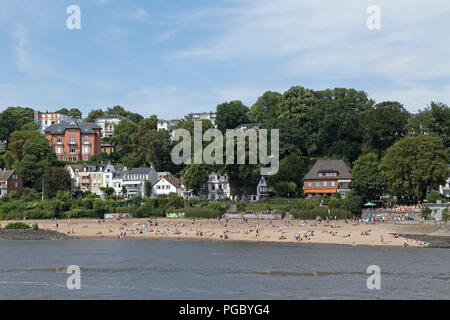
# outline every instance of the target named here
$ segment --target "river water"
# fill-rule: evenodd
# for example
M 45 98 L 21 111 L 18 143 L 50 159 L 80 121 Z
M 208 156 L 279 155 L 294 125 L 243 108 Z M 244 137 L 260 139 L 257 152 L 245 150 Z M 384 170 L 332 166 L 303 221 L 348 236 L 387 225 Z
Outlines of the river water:
M 450 299 L 450 249 L 376 247 L 310 244 L 294 244 L 229 242 L 82 240 L 63 241 L 0 241 L 0 299 Z M 81 290 L 67 290 L 66 281 L 70 274 L 66 273 L 66 268 L 72 264 L 80 267 Z M 367 289 L 367 280 L 370 275 L 366 272 L 369 265 L 378 265 L 381 270 L 381 289 Z

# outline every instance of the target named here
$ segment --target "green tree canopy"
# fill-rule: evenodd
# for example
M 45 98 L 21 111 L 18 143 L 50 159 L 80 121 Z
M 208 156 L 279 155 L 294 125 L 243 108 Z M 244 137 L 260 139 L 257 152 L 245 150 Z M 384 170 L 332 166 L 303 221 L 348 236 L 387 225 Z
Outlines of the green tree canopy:
M 100 109 L 93 109 L 95 110 L 91 110 L 91 111 L 86 119 L 87 122 L 94 122 L 95 120 L 96 119 L 104 115 L 105 115 L 104 111 Z
M 44 183 L 44 196 L 50 199 L 55 197 L 61 191 L 66 191 L 71 192 L 71 186 L 72 182 L 71 177 L 67 170 L 61 167 L 51 167 L 46 170 L 43 177 Z
M 82 119 L 82 112 L 77 108 L 71 108 L 68 113 L 68 115 L 72 117 L 73 118 L 78 119 Z
M 131 121 L 124 120 L 119 123 L 119 124 L 115 126 L 114 131 L 114 139 L 123 149 L 125 153 L 127 153 L 132 152 L 133 142 L 133 135 L 137 133 L 138 129 L 138 125 L 135 123 Z
M 277 92 L 267 91 L 260 97 L 258 99 L 254 105 L 250 108 L 249 115 L 249 121 L 253 123 L 263 123 L 267 120 L 276 116 L 276 109 L 281 97 L 281 94 Z
M 354 162 L 352 172 L 353 177 L 352 188 L 356 193 L 362 197 L 364 201 L 377 200 L 382 195 L 384 186 L 384 179 L 381 173 L 379 168 L 380 164 L 378 157 L 375 153 L 369 153 L 362 155 Z
M 217 106 L 216 117 L 216 122 L 217 128 L 224 133 L 226 132 L 226 129 L 234 129 L 241 124 L 248 123 L 249 121 L 248 113 L 249 111 L 248 107 L 244 105 L 241 101 L 236 100 L 229 102 L 223 103 Z
M 309 167 L 309 160 L 295 154 L 291 154 L 280 161 L 280 165 L 278 173 L 272 176 L 268 176 L 268 180 L 269 184 L 274 185 L 278 183 L 285 182 L 293 182 L 298 189 L 293 191 L 289 191 L 292 197 L 294 192 L 301 193 L 303 184 L 303 179 Z
M 22 126 L 26 124 L 34 121 L 34 110 L 30 108 L 16 107 L 10 107 L 0 113 L 0 140 L 4 140 L 9 141 L 10 135 L 13 131 L 17 131 L 21 129 Z
M 405 198 L 411 198 L 415 197 L 421 199 L 425 198 L 427 190 L 432 189 L 437 189 L 439 185 L 444 184 L 448 173 L 446 166 L 446 150 L 441 138 L 428 135 L 419 135 L 415 137 L 405 137 L 396 142 L 393 146 L 388 149 L 382 160 L 381 166 L 382 172 L 386 180 L 386 184 L 389 191 L 394 195 Z
M 408 111 L 398 102 L 387 101 L 387 102 L 378 103 L 371 109 L 366 112 L 362 120 L 365 133 L 364 140 L 368 148 L 381 156 L 383 152 L 406 134 L 408 121 L 410 116 Z
M 311 90 L 305 88 L 301 86 L 295 86 L 284 92 L 280 99 L 277 105 L 277 117 L 280 119 L 295 119 L 301 121 L 303 121 L 306 117 L 307 112 L 313 107 L 317 100 L 316 94 Z
M 191 164 L 186 166 L 182 172 L 183 179 L 183 183 L 187 190 L 192 190 L 195 195 L 198 195 L 202 185 L 208 178 L 208 174 L 209 166 L 202 164 L 199 165 L 195 164 Z

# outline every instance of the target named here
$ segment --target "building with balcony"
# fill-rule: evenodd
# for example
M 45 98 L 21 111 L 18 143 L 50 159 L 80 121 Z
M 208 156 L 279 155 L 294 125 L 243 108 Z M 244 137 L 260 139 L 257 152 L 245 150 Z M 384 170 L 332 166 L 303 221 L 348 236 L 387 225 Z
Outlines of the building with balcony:
M 117 142 L 111 141 L 102 141 L 101 144 L 101 152 L 110 155 L 110 154 L 115 152 L 118 151 L 118 147 Z
M 125 196 L 128 198 L 135 196 L 148 197 L 152 196 L 145 193 L 145 184 L 148 180 L 152 185 L 155 185 L 159 179 L 158 178 L 158 174 L 154 168 L 132 168 L 116 176 L 113 180 L 113 186 L 117 194 L 120 194 L 124 186 L 126 190 Z
M 200 113 L 191 113 L 187 116 L 193 120 L 209 120 L 215 126 L 216 126 L 216 122 L 215 124 L 216 118 L 216 113 L 212 112 L 204 112 Z
M 54 124 L 58 124 L 62 122 L 69 122 L 73 120 L 70 116 L 64 114 L 52 112 L 48 112 L 48 111 L 44 113 L 43 112 L 35 111 L 34 114 L 34 120 L 37 125 L 38 123 L 40 134 L 44 134 L 46 129 L 52 125 Z
M 219 199 L 230 198 L 231 194 L 230 186 L 226 175 L 221 175 L 217 173 L 213 172 L 208 175 L 208 180 L 203 183 L 200 189 L 199 196 L 200 199 Z
M 121 121 L 126 120 L 128 120 L 124 117 L 119 115 L 105 115 L 95 119 L 96 124 L 101 127 L 101 138 L 110 137 L 114 136 L 114 129 Z
M 56 155 L 57 159 L 61 161 L 75 162 L 80 161 L 86 161 L 90 160 L 92 156 L 97 155 L 101 153 L 101 128 L 95 123 L 91 123 L 79 121 L 73 121 L 67 122 L 56 123 L 46 128 L 44 132 L 45 136 L 50 143 L 52 150 Z
M 317 160 L 316 162 L 304 178 L 304 190 L 306 197 L 310 198 L 314 196 L 323 196 L 334 197 L 337 192 L 344 198 L 351 189 L 352 175 L 351 169 L 347 166 L 343 160 Z
M 0 169 L 0 198 L 6 197 L 9 193 L 13 191 L 17 192 L 19 196 L 21 196 L 23 192 L 23 183 L 22 179 L 15 170 L 12 170 Z
M 158 131 L 162 130 L 166 130 L 167 131 L 172 132 L 174 127 L 181 121 L 179 120 L 163 120 L 161 119 L 157 121 L 157 129 Z

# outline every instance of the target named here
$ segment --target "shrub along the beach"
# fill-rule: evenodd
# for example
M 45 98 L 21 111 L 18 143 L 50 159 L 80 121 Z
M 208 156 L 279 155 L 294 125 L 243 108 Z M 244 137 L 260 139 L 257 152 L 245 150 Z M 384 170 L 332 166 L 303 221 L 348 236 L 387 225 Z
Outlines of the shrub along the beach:
M 184 212 L 185 212 L 185 217 L 188 218 L 209 218 L 207 219 L 214 218 L 218 218 L 221 214 L 219 210 L 211 209 L 212 208 L 198 207 L 192 207 L 190 208 L 186 208 Z
M 450 212 L 449 208 L 447 208 L 443 211 L 442 215 L 442 219 L 443 221 L 447 221 L 450 220 Z
M 432 210 L 428 207 L 424 207 L 426 208 L 423 208 L 421 213 L 423 217 L 427 220 L 428 220 L 432 212 Z
M 30 229 L 30 226 L 28 224 L 20 222 L 16 222 L 14 223 L 10 223 L 5 226 L 5 229 L 19 230 L 20 229 Z
M 293 217 L 296 219 L 305 219 L 309 220 L 314 219 L 319 216 L 323 219 L 327 217 L 332 218 L 336 217 L 339 219 L 348 219 L 353 217 L 353 214 L 349 210 L 333 208 L 330 208 L 330 213 L 328 213 L 328 209 L 325 207 L 316 207 L 316 208 L 304 210 L 295 209 L 295 210 L 291 212 Z
M 230 203 L 224 202 L 220 202 L 216 203 L 203 203 L 199 206 L 202 207 L 208 208 L 219 211 L 221 213 L 225 213 L 230 206 Z

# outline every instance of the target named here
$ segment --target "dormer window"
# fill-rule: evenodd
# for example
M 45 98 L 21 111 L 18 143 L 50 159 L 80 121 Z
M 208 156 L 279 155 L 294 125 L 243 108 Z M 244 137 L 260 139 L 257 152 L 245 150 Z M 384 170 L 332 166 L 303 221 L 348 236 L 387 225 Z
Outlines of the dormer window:
M 323 171 L 325 172 L 319 172 L 319 177 L 336 177 L 338 175 L 337 172 L 333 172 L 327 171 L 328 172 Z

